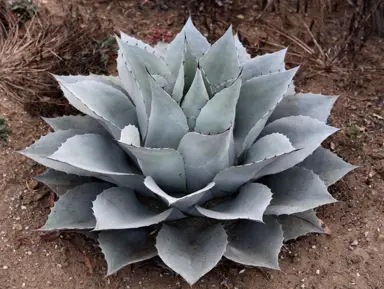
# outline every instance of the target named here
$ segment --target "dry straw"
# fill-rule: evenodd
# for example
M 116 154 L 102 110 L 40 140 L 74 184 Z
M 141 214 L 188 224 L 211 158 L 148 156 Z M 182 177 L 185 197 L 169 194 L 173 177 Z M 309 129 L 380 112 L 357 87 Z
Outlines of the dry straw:
M 66 17 L 58 22 L 48 15 L 42 17 L 36 16 L 25 24 L 20 26 L 17 19 L 2 1 L 0 5 L 1 10 L 0 22 L 0 92 L 13 99 L 25 105 L 29 111 L 40 114 L 58 113 L 58 110 L 65 111 L 67 104 L 63 99 L 56 83 L 49 73 L 62 74 L 86 74 L 94 67 L 100 68 L 100 52 L 95 48 L 96 44 L 94 39 L 86 29 L 80 28 L 79 21 L 72 13 L 66 13 Z

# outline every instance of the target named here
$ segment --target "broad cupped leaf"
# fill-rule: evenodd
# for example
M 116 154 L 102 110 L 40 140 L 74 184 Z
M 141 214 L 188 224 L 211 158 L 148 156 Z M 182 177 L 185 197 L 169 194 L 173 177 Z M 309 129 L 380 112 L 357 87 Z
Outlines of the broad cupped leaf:
M 269 206 L 266 211 L 266 214 L 280 215 L 297 213 L 306 211 L 322 205 L 337 202 L 329 193 L 323 181 L 313 172 L 304 168 L 294 167 L 278 174 L 265 177 L 262 181 L 262 183 L 269 187 L 273 194 L 273 198 Z
M 232 27 L 229 27 L 225 34 L 214 44 L 210 48 L 207 52 L 199 61 L 201 68 L 207 79 L 209 84 L 214 92 L 216 88 L 225 83 L 229 83 L 237 78 L 240 72 L 240 66 L 237 54 L 236 46 L 232 32 Z
M 203 203 L 211 199 L 212 199 L 212 194 L 210 190 L 214 187 L 215 183 L 212 182 L 203 188 L 199 190 L 182 197 L 174 197 L 168 194 L 161 189 L 152 177 L 147 177 L 144 182 L 145 186 L 161 199 L 167 205 L 178 209 L 185 212 L 190 212 L 192 207 Z
M 81 176 L 70 174 L 64 172 L 58 171 L 52 169 L 48 169 L 44 173 L 34 178 L 48 186 L 51 190 L 55 192 L 56 194 L 61 195 L 65 194 L 68 190 L 80 185 L 92 182 L 96 180 L 94 178 Z
M 212 208 L 208 209 L 198 206 L 195 208 L 204 216 L 214 219 L 224 220 L 247 219 L 262 222 L 263 215 L 272 198 L 272 194 L 269 188 L 261 184 L 255 183 L 248 183 L 241 188 L 238 195 L 234 198 L 223 202 Z
M 204 134 L 217 134 L 222 133 L 227 130 L 234 126 L 235 115 L 236 111 L 236 106 L 239 96 L 241 84 L 241 79 L 239 78 L 228 87 L 219 92 L 211 99 L 207 103 L 201 110 L 196 120 L 195 131 Z
M 281 172 L 301 162 L 316 150 L 326 138 L 339 130 L 315 119 L 305 116 L 291 116 L 289 117 L 279 119 L 267 125 L 262 132 L 261 137 L 273 133 L 279 133 L 283 134 L 287 137 L 294 147 L 300 149 L 288 157 L 280 159 L 266 174 L 271 174 Z
M 139 167 L 145 176 L 150 176 L 164 189 L 172 193 L 186 192 L 186 179 L 184 161 L 180 153 L 173 149 L 161 148 L 163 149 L 155 149 L 142 147 L 138 147 L 122 144 L 129 151 L 136 157 Z
M 194 132 L 190 132 L 185 135 L 180 142 L 178 150 L 184 158 L 185 167 L 187 179 L 187 187 L 190 193 L 191 192 L 201 189 L 214 178 L 217 173 L 225 168 L 229 166 L 229 152 L 231 137 L 231 130 L 226 130 L 228 131 L 215 135 L 205 135 Z
M 288 71 L 262 76 L 255 78 L 245 82 L 240 91 L 240 95 L 236 109 L 236 116 L 234 133 L 235 139 L 241 152 L 249 148 L 257 138 L 267 121 L 266 115 L 270 115 L 271 112 L 282 99 L 287 90 L 289 85 L 297 71 L 297 67 Z
M 273 217 L 265 217 L 265 223 L 254 222 L 247 220 L 241 220 L 232 228 L 228 231 L 229 238 L 229 242 L 224 256 L 229 259 L 238 263 L 253 266 L 257 266 L 274 269 L 279 269 L 278 256 L 283 243 L 283 232 L 280 225 Z
M 283 215 L 279 216 L 278 221 L 282 226 L 284 233 L 284 241 L 292 240 L 310 233 L 325 233 L 320 223 L 319 219 L 318 219 L 314 210 L 309 210 L 303 212 L 290 215 Z
M 104 254 L 108 267 L 107 275 L 110 275 L 116 272 L 120 269 L 130 264 L 150 259 L 158 255 L 155 246 L 155 241 L 150 234 L 148 228 L 138 228 L 140 229 L 120 230 L 113 230 L 103 231 L 99 233 L 98 241 L 102 252 Z
M 126 95 L 119 90 L 100 82 L 92 80 L 84 80 L 84 81 L 73 83 L 60 83 L 77 101 L 70 100 L 73 98 L 68 98 L 70 103 L 80 110 L 85 106 L 87 108 L 82 112 L 86 113 L 90 110 L 91 116 L 93 115 L 104 123 L 113 135 L 120 136 L 119 131 L 128 124 L 137 125 L 137 119 L 134 106 Z M 82 104 L 78 106 L 75 105 L 79 102 Z
M 319 147 L 308 157 L 301 163 L 298 166 L 311 170 L 320 177 L 321 180 L 328 186 L 333 184 L 343 177 L 349 172 L 357 167 L 350 164 L 346 162 L 340 158 L 335 154 L 326 149 Z
M 177 148 L 182 137 L 187 133 L 189 129 L 186 118 L 182 110 L 173 98 L 169 95 L 153 80 L 151 80 L 152 98 L 151 114 L 149 120 L 147 137 L 145 142 L 145 146 L 155 148 L 159 148 L 163 147 L 168 148 Z
M 94 230 L 132 229 L 136 228 L 145 227 L 162 222 L 168 218 L 172 213 L 172 209 L 169 209 L 163 212 L 155 212 L 139 202 L 133 190 L 126 188 L 114 187 L 103 191 L 93 202 L 93 212 L 96 219 L 96 223 Z
M 282 100 L 276 108 L 270 117 L 269 122 L 285 117 L 292 116 L 308 116 L 319 120 L 325 123 L 334 104 L 338 97 L 333 96 L 329 96 L 318 94 L 310 94 L 312 93 L 305 94 L 299 93 L 295 94 L 289 95 Z
M 80 115 L 74 115 L 72 116 L 67 116 L 52 118 L 43 118 L 46 123 L 51 126 L 54 131 L 63 130 L 75 130 L 84 133 L 92 133 L 104 135 L 109 135 L 105 128 L 101 125 L 99 121 L 87 115 L 84 116 Z
M 46 223 L 40 230 L 46 231 L 76 229 L 91 229 L 95 227 L 96 221 L 92 211 L 92 203 L 101 192 L 106 189 L 111 187 L 111 185 L 107 183 L 95 182 L 81 185 L 69 190 L 56 202 L 49 215 Z
M 221 225 L 217 225 L 210 227 L 192 226 L 185 228 L 163 225 L 157 237 L 156 247 L 158 251 L 159 256 L 164 262 L 168 266 L 180 275 L 191 285 L 197 282 L 200 278 L 211 270 L 220 260 L 226 249 L 227 241 L 227 236 L 225 231 Z

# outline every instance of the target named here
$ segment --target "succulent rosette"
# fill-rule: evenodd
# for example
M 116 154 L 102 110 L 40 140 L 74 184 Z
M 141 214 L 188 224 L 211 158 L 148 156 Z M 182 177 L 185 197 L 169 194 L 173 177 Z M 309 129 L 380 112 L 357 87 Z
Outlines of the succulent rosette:
M 242 264 L 278 269 L 278 255 L 284 241 L 312 232 L 323 232 L 314 211 L 316 207 L 336 202 L 326 189 L 354 168 L 331 152 L 321 147 L 321 143 L 338 129 L 325 124 L 336 97 L 314 94 L 295 93 L 293 81 L 297 68 L 286 70 L 284 61 L 286 50 L 251 58 L 231 28 L 212 46 L 189 19 L 183 29 L 168 46 L 162 45 L 152 47 L 123 33 L 117 39 L 119 47 L 117 63 L 118 77 L 93 75 L 85 76 L 55 76 L 66 98 L 82 115 L 44 119 L 55 131 L 40 139 L 21 153 L 50 169 L 37 178 L 56 192 L 59 196 L 42 230 L 73 230 L 96 232 L 99 244 L 108 264 L 108 275 L 129 264 L 158 256 L 191 285 L 214 267 L 223 257 Z

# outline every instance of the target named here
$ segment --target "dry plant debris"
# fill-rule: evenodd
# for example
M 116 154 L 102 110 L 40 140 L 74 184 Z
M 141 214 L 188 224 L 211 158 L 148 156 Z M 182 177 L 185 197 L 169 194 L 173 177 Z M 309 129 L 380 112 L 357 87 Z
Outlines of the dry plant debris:
M 71 13 L 58 24 L 49 16 L 40 17 L 36 15 L 22 27 L 10 10 L 3 5 L 1 15 L 0 64 L 0 91 L 26 105 L 27 111 L 42 115 L 48 115 L 54 112 L 66 112 L 67 104 L 62 98 L 57 85 L 49 73 L 58 74 L 87 74 L 91 71 L 97 73 L 103 73 L 105 68 L 105 51 L 99 49 L 101 44 L 95 40 L 95 32 L 91 33 L 78 25 L 78 19 Z

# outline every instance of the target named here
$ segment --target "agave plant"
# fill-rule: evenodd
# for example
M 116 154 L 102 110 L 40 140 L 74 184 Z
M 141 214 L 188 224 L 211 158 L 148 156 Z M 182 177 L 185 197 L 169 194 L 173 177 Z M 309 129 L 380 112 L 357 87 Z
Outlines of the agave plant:
M 59 196 L 42 230 L 72 230 L 96 232 L 99 244 L 108 264 L 108 274 L 114 273 L 126 265 L 158 256 L 191 285 L 214 267 L 223 257 L 242 264 L 278 269 L 278 255 L 284 241 L 312 232 L 323 233 L 313 208 L 336 201 L 326 190 L 354 167 L 322 147 L 321 142 L 338 130 L 325 123 L 336 98 L 324 95 L 295 93 L 292 83 L 297 67 L 286 71 L 284 61 L 286 50 L 251 58 L 231 28 L 212 46 L 189 19 L 183 29 L 167 47 L 163 45 L 152 47 L 123 33 L 117 39 L 119 47 L 117 63 L 118 77 L 96 76 L 55 76 L 70 104 L 86 115 L 68 116 L 44 119 L 55 131 L 40 139 L 21 153 L 50 168 L 38 178 L 56 192 Z

